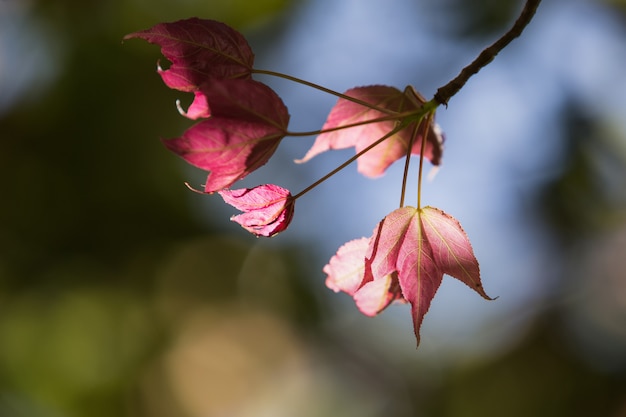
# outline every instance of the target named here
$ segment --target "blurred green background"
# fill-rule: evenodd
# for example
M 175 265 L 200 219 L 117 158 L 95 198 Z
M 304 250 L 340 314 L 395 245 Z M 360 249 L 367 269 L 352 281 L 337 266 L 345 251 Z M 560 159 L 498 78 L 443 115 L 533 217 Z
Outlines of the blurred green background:
M 153 0 L 0 0 L 0 221 L 0 417 L 399 416 L 626 416 L 626 173 L 625 132 L 572 96 L 564 99 L 558 122 L 564 133 L 563 169 L 532 191 L 532 207 L 561 256 L 554 258 L 554 285 L 523 334 L 513 334 L 506 347 L 478 358 L 469 354 L 449 363 L 437 362 L 410 347 L 399 352 L 371 335 L 336 334 L 329 324 L 342 318 L 328 303 L 334 295 L 323 286 L 322 261 L 304 238 L 281 245 L 243 235 L 224 215 L 198 214 L 198 201 L 206 197 L 190 193 L 182 184 L 193 174 L 162 147 L 157 138 L 177 136 L 190 124 L 177 114 L 172 103 L 182 94 L 166 89 L 154 71 L 159 49 L 138 41 L 121 42 L 123 35 L 166 21 L 192 16 L 222 20 L 247 35 L 259 56 L 287 33 L 288 22 L 306 11 L 305 3 L 285 0 L 187 1 Z M 508 26 L 519 9 L 519 1 L 421 1 L 433 18 L 433 32 L 461 43 L 484 45 Z M 626 7 L 623 1 L 588 2 L 622 23 L 621 42 L 626 52 Z M 581 322 L 592 353 L 586 357 L 574 348 L 570 329 Z M 576 290 L 589 294 L 576 303 L 563 302 Z

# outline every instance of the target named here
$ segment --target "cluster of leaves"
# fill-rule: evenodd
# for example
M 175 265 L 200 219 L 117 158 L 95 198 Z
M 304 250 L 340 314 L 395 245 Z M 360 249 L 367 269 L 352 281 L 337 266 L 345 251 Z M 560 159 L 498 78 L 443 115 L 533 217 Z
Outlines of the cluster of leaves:
M 380 85 L 352 88 L 343 93 L 337 93 L 290 76 L 253 68 L 254 55 L 246 40 L 239 32 L 220 22 L 192 18 L 175 22 L 158 24 L 152 28 L 127 35 L 125 39 L 140 38 L 159 46 L 171 65 L 165 70 L 158 64 L 158 72 L 168 87 L 195 95 L 187 111 L 178 106 L 181 115 L 198 122 L 177 138 L 164 140 L 165 146 L 191 164 L 209 173 L 202 193 L 217 193 L 229 204 L 243 212 L 231 219 L 257 236 L 272 236 L 286 229 L 293 217 L 296 199 L 356 159 L 359 173 L 369 177 L 379 177 L 394 162 L 404 157 L 407 165 L 411 155 L 420 155 L 420 183 L 423 158 L 435 165 L 440 165 L 443 151 L 443 135 L 432 119 L 439 102 L 426 100 L 410 86 L 401 91 L 393 87 Z M 417 207 L 404 206 L 402 196 L 400 208 L 387 215 L 376 227 L 371 237 L 351 241 L 342 246 L 324 268 L 327 286 L 336 291 L 343 291 L 352 296 L 361 312 L 369 316 L 376 315 L 394 301 L 411 303 L 415 336 L 419 340 L 419 328 L 445 273 L 456 278 L 489 300 L 482 288 L 478 264 L 466 234 L 456 220 L 439 209 L 420 206 L 419 197 Z M 289 113 L 281 98 L 268 86 L 251 78 L 254 73 L 271 74 L 322 89 L 339 97 L 321 130 L 309 133 L 318 135 L 312 147 L 298 163 L 306 162 L 326 150 L 355 148 L 355 156 L 311 186 L 293 196 L 289 190 L 274 184 L 264 184 L 253 188 L 230 189 L 235 183 L 266 163 L 286 136 L 303 135 L 288 131 Z

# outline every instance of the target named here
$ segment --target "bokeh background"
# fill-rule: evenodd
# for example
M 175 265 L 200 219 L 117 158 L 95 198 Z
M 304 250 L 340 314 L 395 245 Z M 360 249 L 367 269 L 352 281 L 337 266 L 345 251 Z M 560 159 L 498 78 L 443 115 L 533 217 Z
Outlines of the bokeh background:
M 437 116 L 447 136 L 443 167 L 424 186 L 423 202 L 441 208 L 459 219 L 473 242 L 488 294 L 500 298 L 488 303 L 457 281 L 446 277 L 422 328 L 422 344 L 416 351 L 408 306 L 392 306 L 373 320 L 359 315 L 349 297 L 327 290 L 321 268 L 344 241 L 370 234 L 376 223 L 399 204 L 402 163 L 377 180 L 361 178 L 353 165 L 299 200 L 290 230 L 273 239 L 255 239 L 227 219 L 235 212 L 217 197 L 192 194 L 183 184 L 201 185 L 205 176 L 165 150 L 158 139 L 177 136 L 192 123 L 176 113 L 175 100 L 191 101 L 185 94 L 167 89 L 155 71 L 159 48 L 137 40 L 122 42 L 123 35 L 166 21 L 195 16 L 225 21 L 245 34 L 257 55 L 256 67 L 288 73 L 339 91 L 364 84 L 413 85 L 428 98 L 512 24 L 522 2 L 497 0 L 149 0 L 0 0 L 0 417 L 429 416 L 626 416 L 626 3 L 622 0 L 545 0 L 527 31 L 475 77 Z M 305 165 L 294 165 L 313 142 L 312 138 L 285 138 L 272 162 L 241 182 L 245 187 L 271 181 L 297 192 L 350 156 L 349 150 L 319 156 Z M 320 128 L 336 98 L 280 79 L 264 77 L 290 107 L 292 131 Z M 416 169 L 413 165 L 407 201 L 415 205 Z

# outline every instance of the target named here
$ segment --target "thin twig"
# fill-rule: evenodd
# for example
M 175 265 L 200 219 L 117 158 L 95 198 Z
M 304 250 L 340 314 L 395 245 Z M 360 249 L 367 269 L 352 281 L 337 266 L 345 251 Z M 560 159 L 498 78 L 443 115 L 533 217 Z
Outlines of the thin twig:
M 490 46 L 482 51 L 473 62 L 461 70 L 457 77 L 452 80 L 442 87 L 438 89 L 434 97 L 435 101 L 446 106 L 450 98 L 456 94 L 474 74 L 492 61 L 498 53 L 514 39 L 519 36 L 532 19 L 541 1 L 542 0 L 527 0 L 523 10 L 511 29 Z

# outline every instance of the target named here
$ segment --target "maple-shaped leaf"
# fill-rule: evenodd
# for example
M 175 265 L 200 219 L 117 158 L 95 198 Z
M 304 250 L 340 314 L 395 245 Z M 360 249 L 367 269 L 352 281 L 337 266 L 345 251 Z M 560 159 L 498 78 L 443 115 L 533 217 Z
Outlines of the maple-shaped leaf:
M 266 184 L 249 189 L 223 190 L 219 192 L 225 202 L 244 212 L 243 214 L 233 216 L 231 220 L 237 222 L 244 228 L 255 235 L 270 237 L 286 229 L 293 217 L 295 201 L 288 190 L 273 184 Z
M 211 104 L 211 117 L 196 124 L 187 130 L 180 138 L 168 139 L 164 141 L 166 147 L 193 165 L 210 172 L 205 185 L 205 192 L 211 193 L 229 187 L 235 182 L 266 163 L 273 154 L 285 134 L 289 119 L 288 110 L 275 92 L 264 84 L 253 80 L 229 79 L 213 80 L 210 85 L 202 89 Z
M 333 129 L 390 116 L 393 113 L 401 113 L 419 110 L 425 102 L 424 98 L 409 85 L 403 92 L 391 86 L 376 85 L 350 89 L 343 94 L 375 106 L 374 109 L 346 99 L 340 98 L 329 114 L 322 130 Z M 369 177 L 381 176 L 391 164 L 407 154 L 409 144 L 412 143 L 411 154 L 419 154 L 422 146 L 422 136 L 427 122 L 423 120 L 417 130 L 414 121 L 357 159 L 358 172 Z M 387 120 L 359 125 L 323 133 L 317 137 L 312 147 L 299 162 L 305 162 L 317 155 L 328 150 L 355 147 L 355 152 L 358 153 L 392 131 L 397 126 L 398 120 Z M 440 165 L 444 138 L 438 126 L 433 122 L 428 130 L 424 156 L 435 165 Z
M 164 81 L 170 88 L 189 92 L 197 90 L 211 78 L 250 78 L 254 59 L 254 55 L 248 43 L 241 33 L 223 23 L 212 20 L 193 18 L 171 22 L 158 24 L 149 29 L 128 34 L 123 39 L 140 38 L 154 44 L 159 45 L 164 56 L 171 62 L 171 66 L 166 70 L 159 68 L 159 73 Z
M 442 281 L 443 274 L 447 274 L 462 281 L 486 299 L 491 299 L 483 290 L 480 277 L 479 267 L 469 240 L 458 221 L 441 210 L 431 207 L 419 209 L 412 207 L 403 207 L 392 212 L 380 222 L 372 237 L 366 258 L 366 265 L 369 265 L 373 280 L 384 279 L 387 275 L 396 272 L 403 297 L 411 304 L 415 335 L 419 344 L 419 330 L 433 298 Z
M 365 251 L 362 239 L 357 245 L 352 245 L 353 253 L 348 257 L 342 257 L 340 251 L 323 270 L 328 274 L 327 281 L 334 284 L 342 281 L 341 271 L 358 270 L 357 279 L 350 275 L 349 286 L 337 287 L 353 296 L 360 311 L 369 316 L 377 314 L 394 300 L 407 300 L 411 305 L 415 336 L 419 345 L 419 332 L 423 319 L 440 284 L 444 274 L 454 277 L 468 285 L 486 299 L 491 299 L 482 288 L 478 263 L 468 238 L 458 221 L 451 216 L 438 209 L 431 207 L 419 209 L 412 207 L 404 207 L 393 211 L 377 225 Z M 346 263 L 337 268 L 338 259 L 344 258 Z M 359 284 L 353 283 L 359 278 L 363 281 Z

